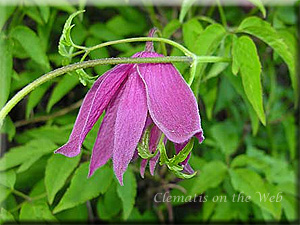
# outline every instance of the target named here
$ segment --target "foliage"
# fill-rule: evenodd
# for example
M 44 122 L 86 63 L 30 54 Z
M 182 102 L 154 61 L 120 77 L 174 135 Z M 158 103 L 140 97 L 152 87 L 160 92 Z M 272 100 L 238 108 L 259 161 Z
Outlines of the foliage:
M 0 107 L 22 88 L 43 74 L 58 67 L 82 60 L 111 57 L 128 57 L 144 48 L 144 43 L 125 43 L 95 50 L 85 55 L 75 53 L 87 46 L 94 46 L 103 42 L 147 35 L 148 30 L 155 26 L 160 29 L 160 35 L 182 44 L 197 55 L 229 57 L 231 62 L 207 63 L 197 63 L 190 72 L 188 64 L 180 63 L 175 64 L 187 82 L 192 74 L 195 78 L 191 87 L 198 100 L 205 139 L 201 145 L 195 140 L 191 141 L 179 155 L 170 157 L 175 149 L 169 143 L 165 146 L 160 142 L 159 150 L 162 156 L 153 178 L 147 171 L 143 180 L 138 174 L 140 160 L 132 163 L 124 178 L 124 186 L 119 186 L 113 175 L 112 167 L 107 165 L 99 169 L 92 177 L 88 179 L 88 162 L 99 124 L 97 123 L 84 142 L 82 154 L 72 159 L 53 154 L 54 150 L 66 142 L 75 120 L 80 101 L 96 78 L 111 67 L 103 66 L 73 72 L 43 85 L 36 89 L 12 111 L 3 126 L 1 148 L 5 150 L 0 160 L 0 223 L 7 221 L 38 221 L 42 222 L 91 221 L 166 221 L 172 210 L 175 222 L 206 221 L 252 221 L 293 221 L 297 220 L 296 205 L 299 197 L 296 191 L 297 147 L 298 120 L 295 116 L 298 99 L 296 68 L 297 40 L 296 7 L 274 6 L 264 7 L 260 0 L 250 0 L 254 7 L 238 6 L 225 7 L 205 6 L 193 6 L 194 0 L 184 0 L 181 8 L 142 6 L 96 6 L 90 7 L 66 5 L 56 6 L 6 6 L 0 5 Z M 190 163 L 197 173 L 189 176 L 180 172 L 183 167 L 179 164 L 192 152 Z M 148 150 L 147 132 L 138 147 L 140 156 L 147 159 L 153 156 Z M 172 202 L 154 201 L 156 193 L 169 193 L 172 198 Z M 167 55 L 183 55 L 176 49 L 166 45 Z M 249 201 L 232 201 L 233 196 L 249 197 Z M 227 201 L 213 201 L 213 196 L 223 196 Z M 164 52 L 164 45 L 155 44 L 157 52 Z M 193 201 L 192 197 L 196 196 L 198 201 Z M 166 167 L 171 168 L 173 173 L 169 172 Z M 78 11 L 84 8 L 86 12 Z

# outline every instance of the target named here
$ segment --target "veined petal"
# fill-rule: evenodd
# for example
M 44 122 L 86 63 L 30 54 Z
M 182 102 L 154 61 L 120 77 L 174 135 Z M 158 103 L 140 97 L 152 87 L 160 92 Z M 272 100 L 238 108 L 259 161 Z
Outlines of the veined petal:
M 177 143 L 181 143 L 189 139 L 197 133 L 202 131 L 200 117 L 196 100 L 192 91 L 175 67 L 169 63 L 159 63 L 155 64 L 140 64 L 137 66 L 140 77 L 142 78 L 146 87 L 148 109 L 151 117 L 154 122 L 170 141 Z M 162 55 L 152 52 L 144 52 L 140 57 L 162 57 Z
M 81 146 L 87 134 L 91 129 L 96 122 L 107 106 L 112 97 L 118 89 L 132 67 L 132 65 L 122 64 L 115 67 L 104 74 L 104 78 L 97 80 L 86 96 L 81 107 L 74 126 L 71 134 L 67 143 L 59 149 L 54 152 L 59 153 L 69 157 L 73 157 L 79 154 L 81 149 Z
M 138 75 L 136 70 L 134 67 L 131 71 L 119 104 L 115 126 L 115 134 L 113 156 L 113 164 L 115 173 L 121 185 L 123 185 L 123 175 L 127 168 L 129 163 L 132 158 L 137 145 L 142 135 L 143 129 L 144 128 L 147 116 L 147 108 L 145 88 L 142 81 Z
M 118 106 L 121 98 L 124 87 L 121 87 L 120 89 L 115 95 L 109 104 L 106 110 L 106 112 L 98 132 L 96 140 L 92 151 L 92 155 L 90 164 L 89 177 L 93 174 L 95 170 L 102 166 L 112 157 L 114 142 L 114 130 L 115 122 L 117 115 Z

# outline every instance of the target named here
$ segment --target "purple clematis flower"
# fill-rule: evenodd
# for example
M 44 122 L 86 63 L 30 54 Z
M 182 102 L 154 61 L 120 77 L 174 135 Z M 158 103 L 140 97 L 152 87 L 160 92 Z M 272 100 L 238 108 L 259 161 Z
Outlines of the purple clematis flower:
M 178 153 L 194 135 L 202 142 L 204 138 L 197 103 L 192 91 L 175 67 L 170 63 L 156 63 L 154 64 L 146 63 L 144 64 L 121 64 L 108 71 L 96 81 L 85 97 L 76 120 L 74 127 L 67 143 L 54 152 L 70 157 L 74 157 L 80 153 L 82 144 L 86 136 L 103 112 L 106 112 L 101 125 L 93 148 L 90 166 L 89 177 L 93 174 L 97 168 L 101 167 L 112 157 L 114 172 L 121 185 L 123 185 L 123 175 L 134 156 L 138 144 L 146 128 L 151 125 L 152 127 L 150 134 L 149 147 L 151 152 L 154 152 L 163 132 L 167 139 L 175 143 L 175 148 Z M 152 43 L 147 43 L 145 51 L 136 53 L 133 57 L 164 57 L 154 51 Z M 148 161 L 152 175 L 159 158 L 159 153 Z M 193 171 L 187 163 L 188 159 L 181 163 L 187 172 Z M 148 160 L 143 159 L 141 167 L 141 172 L 142 176 Z

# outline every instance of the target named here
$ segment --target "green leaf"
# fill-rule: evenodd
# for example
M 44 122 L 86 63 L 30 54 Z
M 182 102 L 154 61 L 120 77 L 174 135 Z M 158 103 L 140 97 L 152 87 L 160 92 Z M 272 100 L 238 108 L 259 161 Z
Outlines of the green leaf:
M 16 5 L 8 5 L 2 4 L 0 8 L 0 29 L 1 31 L 3 27 L 6 22 L 11 15 L 13 14 L 16 7 Z
M 101 48 L 93 51 L 89 54 L 89 57 L 92 59 L 108 58 L 109 56 L 107 48 Z M 109 68 L 110 70 L 110 65 L 102 65 L 92 68 L 96 71 L 94 72 L 99 75 L 105 73 Z M 87 47 L 95 46 L 95 45 L 99 44 L 99 40 L 98 39 L 93 37 L 88 37 L 85 43 Z
M 135 199 L 137 192 L 137 184 L 135 176 L 133 172 L 129 169 L 128 168 L 124 175 L 124 186 L 117 185 L 117 191 L 118 195 L 122 201 L 123 209 L 123 219 L 126 220 L 127 220 L 133 209 L 135 203 Z
M 106 23 L 107 28 L 114 32 L 114 33 L 123 37 L 125 36 L 132 35 L 137 35 L 143 32 L 145 27 L 145 24 L 141 23 L 139 23 L 136 21 L 130 21 L 126 20 L 123 16 L 119 15 L 113 17 L 109 20 Z
M 0 133 L 4 133 L 8 134 L 8 140 L 11 141 L 12 141 L 16 133 L 16 129 L 14 124 L 9 116 L 7 116 L 4 120 L 2 127 L 0 129 Z
M 181 27 L 181 23 L 176 19 L 174 19 L 170 21 L 164 28 L 162 32 L 162 36 L 165 38 L 170 38 L 173 34 L 175 32 Z
M 239 139 L 237 129 L 237 127 L 232 124 L 232 123 L 228 121 L 226 122 L 220 122 L 212 126 L 210 130 L 211 132 L 212 137 L 214 138 L 217 143 L 217 145 L 227 157 L 234 153 L 237 149 L 239 143 Z
M 259 8 L 259 9 L 262 13 L 264 18 L 266 17 L 266 10 L 264 6 L 262 1 L 260 0 L 247 0 L 252 3 Z
M 0 184 L 11 189 L 14 189 L 14 187 L 16 180 L 16 174 L 14 170 L 8 170 L 10 171 L 0 172 Z
M 243 85 L 246 95 L 257 114 L 261 122 L 266 126 L 266 120 L 263 107 L 263 101 L 261 81 L 261 65 L 254 42 L 247 36 L 243 36 L 238 39 L 238 46 L 237 55 L 234 55 L 239 65 Z
M 1 61 L 0 68 L 0 108 L 2 108 L 6 102 L 9 96 L 12 73 L 12 58 L 11 45 L 11 41 L 7 39 L 5 39 L 4 35 L 0 35 L 0 63 Z
M 55 215 L 57 219 L 63 223 L 74 223 L 74 221 L 79 222 L 86 223 L 88 220 L 89 215 L 88 214 L 87 204 L 85 203 L 80 205 L 79 205 L 70 209 L 65 210 Z
M 183 39 L 185 46 L 189 49 L 193 49 L 195 42 L 203 30 L 203 28 L 200 22 L 195 18 L 193 18 L 182 25 Z
M 239 54 L 238 39 L 236 35 L 232 35 L 232 73 L 235 75 L 237 75 L 239 71 L 240 68 L 238 54 Z
M 40 86 L 31 92 L 29 95 L 26 107 L 26 118 L 29 118 L 30 116 L 31 111 L 36 107 L 41 100 L 44 95 L 51 85 L 51 81 Z
M 67 180 L 67 179 L 79 163 L 81 157 L 80 155 L 73 158 L 65 158 L 67 157 L 60 155 L 56 154 L 51 156 L 48 160 L 46 167 L 45 174 L 45 186 L 48 198 L 49 205 L 50 204 L 52 204 L 56 194 L 64 185 Z
M 289 49 L 287 45 L 277 32 L 268 22 L 264 21 L 257 17 L 250 17 L 243 20 L 238 29 L 241 32 L 247 33 L 253 35 L 266 43 L 273 48 L 276 53 L 283 59 L 289 68 L 290 76 L 292 83 L 293 88 L 295 92 L 295 96 L 297 97 L 297 92 L 298 88 L 297 85 L 296 66 L 295 61 L 296 63 L 295 57 Z M 297 103 L 297 99 L 296 100 Z
M 194 145 L 194 141 L 192 138 L 183 149 L 176 155 L 174 157 L 170 159 L 170 163 L 168 164 L 172 165 L 172 164 L 176 165 L 182 162 L 187 158 L 189 154 L 192 150 Z
M 266 170 L 270 166 L 267 164 L 262 160 L 258 158 L 250 156 L 243 154 L 236 156 L 232 161 L 230 166 L 232 167 L 230 168 L 245 167 L 249 166 L 251 167 L 259 170 L 262 171 Z
M 288 195 L 283 195 L 282 204 L 283 210 L 287 218 L 290 222 L 292 222 L 296 221 L 298 217 L 297 214 L 298 210 L 297 209 L 297 203 L 298 201 L 296 197 Z
M 0 203 L 1 203 L 8 197 L 11 192 L 11 189 L 8 188 L 0 184 Z
M 215 103 L 217 99 L 218 85 L 218 80 L 216 77 L 214 80 L 214 78 L 206 81 L 205 86 L 204 84 L 200 90 L 200 93 L 199 93 L 203 100 L 205 105 L 205 109 L 208 120 L 211 120 L 213 117 L 213 111 Z
M 33 140 L 22 146 L 12 148 L 6 153 L 4 155 L 0 160 L 0 171 L 6 170 L 11 168 L 22 164 L 25 163 L 33 158 L 40 157 L 55 150 L 57 147 L 54 143 L 49 140 L 45 139 L 39 139 L 37 140 Z
M 213 54 L 222 41 L 226 36 L 226 31 L 222 25 L 218 24 L 213 24 L 208 26 L 207 26 L 203 32 L 198 37 L 191 47 L 191 50 L 197 55 L 203 55 L 208 56 Z M 195 79 L 191 87 L 194 92 L 197 97 L 198 95 L 199 89 L 199 85 L 203 75 L 205 69 L 207 65 L 206 63 L 200 63 L 202 64 L 198 64 Z
M 49 62 L 46 53 L 42 50 L 43 48 L 40 40 L 36 33 L 29 28 L 24 26 L 17 26 L 11 31 L 10 36 L 16 40 L 17 40 L 27 53 L 33 61 L 34 61 L 47 70 L 51 69 L 50 68 Z
M 60 37 L 58 49 L 60 55 L 67 57 L 70 57 L 70 53 L 72 52 L 72 49 L 68 49 L 67 47 L 69 47 L 73 46 L 73 42 L 71 36 L 71 31 L 75 24 L 71 24 L 73 19 L 79 14 L 85 12 L 85 10 L 80 10 L 82 11 L 78 11 L 71 14 L 65 23 L 64 26 L 61 37 Z
M 69 74 L 67 74 L 61 79 L 55 87 L 48 102 L 47 107 L 47 112 L 50 112 L 54 104 L 55 104 L 65 96 L 71 90 L 79 83 L 79 81 L 77 77 L 73 75 Z
M 188 190 L 188 194 L 191 195 L 197 194 L 201 194 L 210 188 L 213 188 L 218 186 L 224 179 L 227 174 L 227 168 L 225 164 L 223 162 L 219 161 L 211 161 L 203 166 L 202 170 L 197 177 L 194 178 L 189 181 L 193 180 L 192 184 L 193 184 L 191 188 Z
M 39 197 L 38 199 L 31 202 L 25 202 L 22 207 L 20 211 L 20 221 L 23 222 L 28 221 L 26 222 L 35 221 L 55 222 L 57 221 L 55 217 L 52 214 L 46 202 L 46 196 L 42 198 L 40 196 L 44 195 L 45 193 L 44 181 L 40 180 L 34 187 L 29 196 L 34 199 L 34 198 Z
M 179 21 L 182 23 L 188 11 L 192 6 L 195 1 L 196 3 L 196 0 L 183 0 L 181 7 L 181 9 L 179 17 Z
M 122 209 L 122 205 L 120 203 L 121 199 L 119 197 L 117 192 L 117 188 L 118 184 L 117 184 L 114 182 L 113 182 L 106 193 L 104 194 L 103 198 L 99 198 L 98 202 L 97 203 L 97 211 L 98 215 L 101 220 L 110 220 L 114 218 L 121 210 Z
M 95 37 L 102 41 L 109 41 L 122 39 L 122 37 L 116 34 L 109 29 L 103 24 L 99 23 L 93 24 L 95 25 L 90 26 L 89 33 Z M 112 47 L 120 51 L 125 52 L 129 51 L 133 49 L 132 46 L 128 43 L 123 43 L 125 44 L 120 44 L 112 45 Z
M 70 186 L 67 190 L 62 198 L 56 207 L 54 208 L 53 213 L 57 213 L 66 209 L 68 209 L 85 202 L 96 197 L 100 194 L 106 192 L 111 183 L 113 174 L 111 169 L 106 165 L 98 169 L 92 177 L 88 178 L 89 163 L 85 162 L 78 168 L 72 178 Z
M 28 130 L 27 130 L 23 133 L 16 135 L 16 139 L 18 143 L 26 143 L 33 139 L 37 139 L 41 137 L 48 139 L 55 143 L 59 145 L 65 144 L 66 143 L 71 132 L 72 127 L 68 126 L 62 127 L 64 126 L 59 127 L 55 126 L 43 126 L 41 127 Z
M 283 122 L 284 129 L 285 133 L 285 135 L 288 145 L 290 153 L 290 155 L 291 159 L 295 159 L 296 153 L 296 136 L 297 130 L 295 122 L 295 119 L 293 115 L 288 115 Z
M 242 193 L 243 192 L 246 196 L 250 196 L 251 198 L 250 200 L 259 206 L 261 209 L 266 211 L 270 213 L 276 218 L 278 215 L 277 202 L 272 202 L 268 200 L 265 200 L 264 196 L 265 197 L 271 197 L 270 194 L 275 194 L 272 192 L 270 193 L 271 189 L 270 191 L 268 187 L 267 188 L 263 180 L 258 174 L 251 170 L 247 169 L 237 169 L 233 170 L 230 170 L 231 181 L 234 188 L 238 191 Z
M 13 216 L 10 212 L 3 208 L 1 208 L 0 211 L 0 224 L 4 223 L 4 222 L 8 223 L 6 222 L 11 223 L 15 223 L 15 220 Z

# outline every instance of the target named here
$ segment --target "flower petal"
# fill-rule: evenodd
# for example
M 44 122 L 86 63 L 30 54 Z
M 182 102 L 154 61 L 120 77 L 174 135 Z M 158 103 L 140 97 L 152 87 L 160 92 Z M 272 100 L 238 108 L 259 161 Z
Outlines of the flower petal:
M 120 101 L 115 125 L 115 134 L 113 156 L 113 164 L 115 173 L 121 185 L 123 185 L 123 175 L 127 168 L 129 163 L 132 158 L 138 142 L 142 135 L 143 128 L 144 128 L 147 116 L 147 108 L 145 88 L 142 81 L 139 76 L 135 68 L 130 71 L 132 72 L 129 76 L 125 87 L 124 92 Z
M 69 157 L 73 157 L 79 154 L 81 149 L 81 146 L 87 134 L 91 129 L 96 122 L 107 106 L 112 97 L 118 89 L 121 84 L 128 74 L 128 72 L 132 67 L 132 65 L 124 64 L 115 67 L 107 72 L 102 76 L 100 78 L 104 76 L 104 78 L 97 80 L 86 96 L 81 107 L 74 126 L 71 134 L 67 143 L 59 149 L 54 152 L 59 153 Z
M 195 134 L 202 131 L 200 118 L 197 103 L 192 91 L 175 67 L 169 63 L 158 63 L 156 64 L 140 64 L 137 66 L 139 73 L 145 84 L 147 95 L 147 102 L 150 115 L 154 122 L 170 141 L 177 143 L 183 142 L 191 138 Z M 144 52 L 140 57 L 162 57 L 163 55 L 152 52 Z
M 150 173 L 153 177 L 154 175 L 155 168 L 159 160 L 160 155 L 159 151 L 156 155 L 149 160 L 149 167 Z
M 148 162 L 148 160 L 147 159 L 142 159 L 140 166 L 140 174 L 143 179 L 144 177 L 145 170 Z
M 102 166 L 112 157 L 114 141 L 114 133 L 115 119 L 116 121 L 118 107 L 122 94 L 124 88 L 122 86 L 120 89 L 115 95 L 109 104 L 106 110 L 106 112 L 98 132 L 96 140 L 92 151 L 92 155 L 90 164 L 89 177 L 93 174 L 95 170 Z

